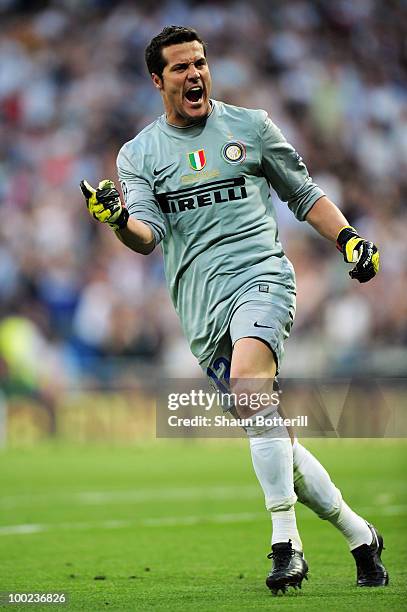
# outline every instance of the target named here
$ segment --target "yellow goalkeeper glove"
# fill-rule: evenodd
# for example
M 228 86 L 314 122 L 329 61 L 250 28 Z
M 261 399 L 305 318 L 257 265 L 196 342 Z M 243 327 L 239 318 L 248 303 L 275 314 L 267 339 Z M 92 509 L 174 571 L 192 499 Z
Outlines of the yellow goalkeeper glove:
M 80 187 L 82 192 L 86 200 L 88 211 L 94 218 L 103 223 L 106 223 L 115 231 L 126 227 L 129 216 L 128 210 L 122 205 L 119 193 L 116 188 L 113 181 L 106 179 L 100 182 L 96 190 L 85 180 L 81 180 Z
M 343 255 L 345 263 L 356 263 L 355 267 L 349 272 L 350 277 L 357 280 L 361 283 L 365 283 L 374 277 L 377 273 L 379 269 L 379 260 L 380 258 L 378 250 L 375 244 L 360 237 L 354 228 L 350 226 L 345 226 L 340 231 L 337 237 L 337 248 Z

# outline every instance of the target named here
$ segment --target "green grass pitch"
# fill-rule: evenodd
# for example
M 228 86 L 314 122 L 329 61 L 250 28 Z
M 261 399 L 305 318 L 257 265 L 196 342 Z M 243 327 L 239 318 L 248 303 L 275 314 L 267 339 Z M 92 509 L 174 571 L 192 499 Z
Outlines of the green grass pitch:
M 246 441 L 198 441 L 156 440 L 125 448 L 116 446 L 73 446 L 52 444 L 0 451 L 0 591 L 31 592 L 67 592 L 69 605 L 30 606 L 37 610 L 169 610 L 230 611 L 259 610 L 407 610 L 407 535 L 406 440 L 312 440 L 306 445 L 323 461 L 348 503 L 376 525 L 384 536 L 386 549 L 383 558 L 390 572 L 390 587 L 377 589 L 356 589 L 353 560 L 341 535 L 331 526 L 297 504 L 298 521 L 310 570 L 310 578 L 301 591 L 290 590 L 287 595 L 272 596 L 264 583 L 269 564 L 266 555 L 269 550 L 270 519 L 264 508 L 262 495 L 253 473 Z M 6 609 L 30 609 L 28 605 L 15 606 Z

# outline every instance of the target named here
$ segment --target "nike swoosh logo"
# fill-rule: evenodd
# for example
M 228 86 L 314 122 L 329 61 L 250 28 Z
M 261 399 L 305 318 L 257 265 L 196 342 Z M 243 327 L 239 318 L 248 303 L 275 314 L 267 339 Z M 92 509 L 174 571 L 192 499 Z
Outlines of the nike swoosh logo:
M 272 329 L 272 326 L 262 325 L 258 324 L 257 321 L 254 323 L 254 327 L 263 328 L 267 328 Z
M 154 169 L 153 172 L 154 176 L 157 176 L 172 166 L 175 162 L 172 163 L 162 168 L 158 169 Z

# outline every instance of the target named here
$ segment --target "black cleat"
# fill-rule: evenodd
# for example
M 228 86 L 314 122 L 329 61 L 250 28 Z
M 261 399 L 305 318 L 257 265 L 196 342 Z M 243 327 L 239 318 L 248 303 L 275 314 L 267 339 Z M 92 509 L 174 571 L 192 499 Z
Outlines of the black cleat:
M 308 565 L 303 556 L 302 552 L 295 551 L 292 547 L 290 539 L 288 542 L 279 543 L 272 545 L 272 552 L 267 556 L 273 560 L 273 566 L 272 571 L 267 575 L 266 584 L 275 596 L 280 589 L 284 594 L 288 587 L 300 588 L 304 578 L 308 580 L 307 574 L 308 572 Z
M 375 587 L 388 585 L 389 579 L 388 573 L 381 560 L 381 553 L 384 548 L 383 543 L 383 539 L 372 524 L 367 523 L 372 533 L 373 539 L 371 545 L 364 544 L 352 550 L 351 552 L 355 559 L 357 570 L 357 586 L 362 587 Z

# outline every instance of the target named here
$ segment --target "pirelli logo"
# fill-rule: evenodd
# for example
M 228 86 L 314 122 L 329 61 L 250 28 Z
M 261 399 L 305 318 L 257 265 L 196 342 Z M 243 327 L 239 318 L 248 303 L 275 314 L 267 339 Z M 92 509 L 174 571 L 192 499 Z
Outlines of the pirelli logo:
M 245 177 L 241 176 L 234 178 L 221 180 L 208 183 L 198 186 L 185 188 L 177 191 L 158 194 L 156 196 L 161 211 L 166 214 L 182 212 L 208 206 L 241 200 L 247 197 L 247 193 L 245 185 Z

